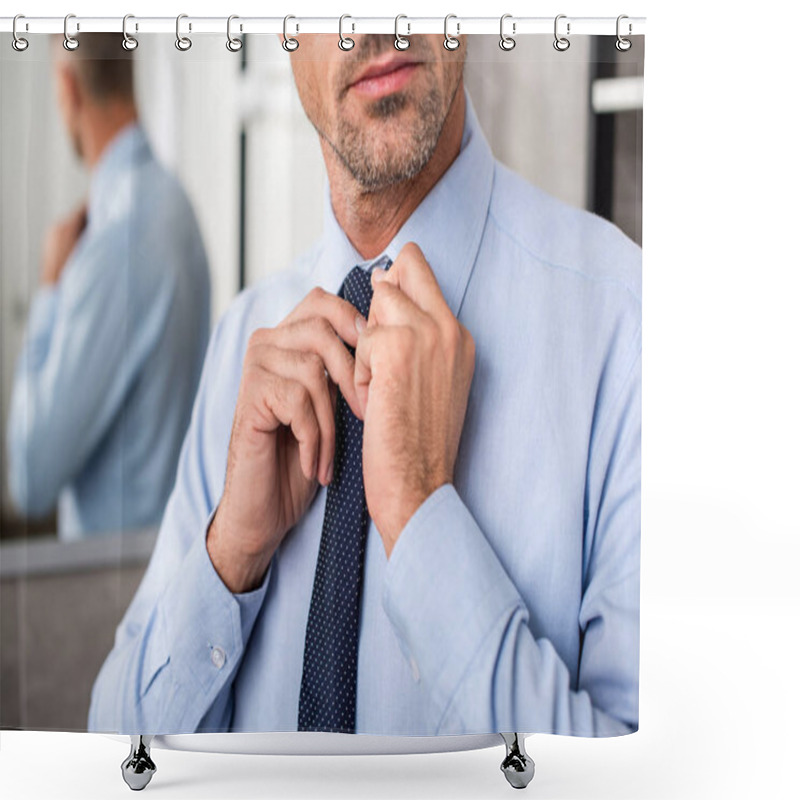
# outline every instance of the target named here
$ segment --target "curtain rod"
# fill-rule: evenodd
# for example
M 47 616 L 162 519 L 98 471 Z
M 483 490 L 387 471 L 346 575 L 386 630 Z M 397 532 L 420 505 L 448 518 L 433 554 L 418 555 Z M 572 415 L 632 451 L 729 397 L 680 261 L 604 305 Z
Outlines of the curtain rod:
M 236 34 L 248 33 L 281 34 L 286 24 L 288 33 L 340 33 L 340 28 L 345 34 L 358 33 L 393 34 L 397 23 L 401 35 L 445 33 L 444 17 L 400 17 L 396 24 L 396 17 L 357 17 L 347 15 L 341 23 L 339 17 L 289 17 L 285 23 L 284 17 L 235 17 L 231 29 Z M 558 27 L 560 35 L 615 35 L 617 31 L 617 17 L 574 17 L 559 15 Z M 451 14 L 446 27 L 450 35 L 473 34 L 500 34 L 500 17 L 460 17 Z M 517 17 L 505 15 L 503 29 L 507 35 L 554 34 L 555 17 Z M 70 35 L 99 32 L 123 32 L 122 17 L 87 17 L 70 15 L 67 23 Z M 64 34 L 65 17 L 20 16 L 16 29 L 18 34 Z M 183 34 L 226 34 L 228 30 L 228 17 L 200 17 L 181 15 L 180 26 Z M 176 17 L 138 17 L 129 15 L 126 25 L 127 33 L 176 33 Z M 620 32 L 624 37 L 644 35 L 645 17 L 622 17 Z M 0 32 L 12 33 L 14 17 L 0 17 Z

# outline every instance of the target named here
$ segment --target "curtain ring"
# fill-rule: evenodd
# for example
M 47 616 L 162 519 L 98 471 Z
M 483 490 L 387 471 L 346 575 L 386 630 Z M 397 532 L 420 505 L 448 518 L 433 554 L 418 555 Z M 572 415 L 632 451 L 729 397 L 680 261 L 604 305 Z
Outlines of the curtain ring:
M 617 19 L 616 28 L 617 40 L 615 44 L 616 49 L 621 52 L 626 52 L 631 48 L 632 44 L 631 40 L 627 38 L 623 38 L 621 35 L 621 28 L 620 24 L 623 19 L 629 19 L 628 15 L 620 15 Z M 631 24 L 628 22 L 628 33 L 630 36 L 631 30 Z
M 180 23 L 182 19 L 188 18 L 188 14 L 179 14 L 176 19 L 176 38 L 175 45 L 177 49 L 184 52 L 190 49 L 192 45 L 192 41 L 189 37 L 181 35 L 180 28 Z M 191 32 L 191 22 L 189 25 L 189 29 Z
M 287 31 L 287 24 L 290 19 L 296 19 L 293 15 L 288 15 L 284 19 L 283 30 L 284 41 L 282 43 L 283 48 L 287 51 L 292 52 L 298 49 L 299 45 L 299 41 L 295 38 L 289 37 Z
M 402 14 L 395 17 L 395 39 L 394 46 L 399 51 L 407 50 L 410 46 L 410 41 L 408 38 L 404 37 L 399 34 L 399 19 L 407 19 L 406 15 Z M 410 35 L 410 24 L 406 23 L 408 28 L 407 35 Z
M 349 37 L 344 37 L 343 32 L 343 23 L 345 19 L 353 19 L 349 14 L 345 14 L 340 17 L 339 24 L 339 40 L 338 45 L 341 50 L 346 51 L 352 50 L 355 45 L 355 41 Z M 351 24 L 354 32 L 354 25 Z
M 239 19 L 238 15 L 229 15 L 227 23 L 227 38 L 226 47 L 231 52 L 237 52 L 242 49 L 243 43 L 240 38 L 232 37 L 231 32 L 231 22 L 235 19 Z
M 24 15 L 18 14 L 13 18 L 12 29 L 12 46 L 15 51 L 22 52 L 28 48 L 29 44 L 28 40 L 22 37 L 20 37 L 17 31 L 17 24 L 19 19 L 25 19 Z
M 122 25 L 122 33 L 123 37 L 121 45 L 126 51 L 132 51 L 136 49 L 138 45 L 138 40 L 127 33 L 127 21 L 130 19 L 134 19 L 134 15 L 130 14 L 126 14 L 123 18 Z M 135 28 L 138 30 L 138 23 Z
M 450 19 L 458 17 L 454 14 L 447 14 L 444 20 L 444 37 L 443 45 L 447 50 L 451 51 L 455 50 L 459 47 L 460 43 L 458 39 L 449 35 L 448 30 L 448 23 Z M 460 29 L 460 23 L 457 22 L 456 31 L 456 36 L 458 36 Z
M 556 50 L 560 52 L 566 51 L 570 45 L 570 41 L 565 37 L 559 35 L 558 28 L 559 20 L 568 18 L 564 14 L 560 14 L 555 17 L 554 28 L 554 33 L 555 39 L 553 45 Z M 568 36 L 570 33 L 570 23 L 567 21 L 566 31 Z
M 64 34 L 63 47 L 69 51 L 73 51 L 77 49 L 79 45 L 79 42 L 77 38 L 71 36 L 68 31 L 68 23 L 70 19 L 76 18 L 76 15 L 70 13 L 65 16 L 64 21 Z M 79 30 L 79 26 L 76 22 L 77 29 Z
M 500 20 L 500 35 L 499 48 L 507 52 L 514 49 L 516 42 L 514 38 L 505 34 L 504 31 L 504 24 L 505 20 L 512 17 L 512 14 L 503 14 Z M 516 23 L 512 21 L 512 33 L 516 33 Z

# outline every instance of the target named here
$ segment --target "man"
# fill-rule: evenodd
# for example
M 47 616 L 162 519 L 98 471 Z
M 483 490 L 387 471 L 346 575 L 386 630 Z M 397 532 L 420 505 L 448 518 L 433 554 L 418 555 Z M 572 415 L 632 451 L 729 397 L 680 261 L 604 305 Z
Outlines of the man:
M 73 147 L 91 174 L 88 201 L 50 231 L 45 243 L 39 288 L 33 298 L 26 336 L 15 374 L 7 436 L 10 491 L 19 511 L 28 516 L 45 515 L 58 503 L 58 537 L 69 540 L 158 524 L 173 483 L 180 447 L 187 428 L 208 339 L 210 290 L 207 261 L 195 217 L 181 185 L 155 161 L 138 121 L 134 96 L 132 55 L 120 47 L 117 34 L 81 35 L 79 50 L 71 54 L 54 44 L 55 77 L 61 113 Z
M 463 49 L 447 52 L 438 36 L 415 36 L 410 50 L 398 54 L 391 37 L 361 35 L 352 54 L 339 52 L 336 37 L 304 35 L 291 62 L 305 112 L 319 133 L 329 181 L 323 239 L 296 267 L 242 293 L 212 337 L 176 483 L 150 564 L 93 688 L 89 728 L 126 733 L 321 730 L 378 734 L 464 734 L 513 731 L 615 736 L 638 728 L 640 337 L 640 250 L 611 225 L 538 192 L 493 159 L 463 87 Z M 367 529 L 363 556 L 351 536 L 363 515 Z M 363 557 L 363 583 L 353 585 Z

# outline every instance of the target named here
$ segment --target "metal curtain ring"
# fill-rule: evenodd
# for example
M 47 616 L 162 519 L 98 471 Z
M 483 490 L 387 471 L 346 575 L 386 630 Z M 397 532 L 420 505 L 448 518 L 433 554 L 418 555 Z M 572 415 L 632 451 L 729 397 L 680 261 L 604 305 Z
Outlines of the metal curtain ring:
M 176 19 L 176 38 L 175 45 L 177 49 L 184 52 L 190 49 L 192 45 L 192 41 L 189 37 L 181 35 L 180 28 L 180 23 L 182 19 L 188 18 L 188 14 L 179 14 Z M 191 31 L 191 22 L 189 25 L 189 31 Z
M 444 38 L 443 45 L 447 50 L 451 51 L 455 50 L 459 47 L 460 43 L 458 39 L 449 35 L 448 30 L 448 23 L 450 19 L 458 17 L 454 14 L 447 14 L 444 20 Z M 456 36 L 458 36 L 460 31 L 460 23 L 457 22 L 456 29 Z
M 406 15 L 400 14 L 395 19 L 395 40 L 394 45 L 397 50 L 404 51 L 410 47 L 410 41 L 408 38 L 404 37 L 399 34 L 399 19 L 407 19 Z M 407 35 L 410 35 L 410 24 L 407 22 Z
M 559 35 L 558 28 L 559 20 L 566 19 L 566 15 L 560 14 L 555 17 L 554 28 L 554 34 L 555 38 L 554 43 L 554 48 L 560 52 L 566 51 L 570 45 L 570 41 L 565 37 Z M 567 21 L 567 36 L 570 32 L 570 23 Z
M 229 15 L 227 23 L 227 37 L 226 48 L 231 52 L 237 52 L 242 49 L 243 43 L 240 38 L 232 37 L 231 30 L 231 24 L 234 19 L 239 19 L 238 15 Z M 240 30 L 241 32 L 241 25 Z
M 629 19 L 627 15 L 621 15 L 617 17 L 616 30 L 617 40 L 615 44 L 616 49 L 621 52 L 626 52 L 631 48 L 632 44 L 631 40 L 621 36 L 621 28 L 620 24 L 623 19 Z M 630 36 L 631 30 L 631 24 L 628 22 L 628 33 Z
M 345 19 L 352 19 L 351 15 L 345 14 L 340 17 L 339 24 L 339 41 L 338 45 L 341 50 L 346 51 L 352 50 L 355 45 L 355 41 L 352 38 L 343 36 L 343 23 Z M 352 25 L 353 31 L 354 29 L 354 25 Z
M 22 37 L 20 37 L 17 31 L 17 26 L 18 20 L 26 18 L 23 15 L 19 14 L 13 18 L 12 29 L 12 46 L 15 51 L 22 52 L 28 48 L 29 44 L 28 40 Z
M 79 42 L 77 38 L 71 36 L 68 31 L 68 23 L 70 19 L 76 18 L 76 14 L 67 14 L 64 19 L 64 34 L 63 47 L 69 51 L 73 51 L 77 49 L 79 45 Z M 79 24 L 76 29 L 79 30 Z
M 284 19 L 283 30 L 284 41 L 282 43 L 283 48 L 287 51 L 292 52 L 298 49 L 299 45 L 299 41 L 297 39 L 290 37 L 287 32 L 287 24 L 290 19 L 296 19 L 293 15 L 288 15 Z
M 507 52 L 515 48 L 516 42 L 514 38 L 505 34 L 504 31 L 504 24 L 505 20 L 513 16 L 510 14 L 503 14 L 500 20 L 500 33 L 499 48 Z M 516 33 L 516 26 L 515 22 L 512 22 L 512 33 Z
M 138 40 L 127 33 L 127 21 L 134 18 L 134 15 L 130 14 L 126 14 L 123 18 L 122 27 L 122 33 L 123 37 L 121 45 L 126 51 L 131 51 L 136 49 L 138 45 Z M 138 23 L 135 28 L 138 30 Z

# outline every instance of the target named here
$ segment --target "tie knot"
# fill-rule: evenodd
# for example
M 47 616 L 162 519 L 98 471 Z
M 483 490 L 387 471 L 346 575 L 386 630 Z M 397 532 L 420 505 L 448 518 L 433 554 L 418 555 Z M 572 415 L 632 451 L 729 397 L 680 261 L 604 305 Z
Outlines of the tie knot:
M 349 272 L 344 281 L 339 293 L 342 297 L 354 305 L 357 309 L 364 317 L 368 316 L 370 306 L 373 293 L 371 283 L 370 274 L 361 267 L 356 266 Z
M 370 272 L 360 266 L 354 266 L 344 280 L 339 292 L 339 295 L 354 305 L 362 316 L 368 316 L 373 293 L 372 289 Z M 385 257 L 375 263 L 375 269 L 387 269 L 392 261 Z

